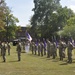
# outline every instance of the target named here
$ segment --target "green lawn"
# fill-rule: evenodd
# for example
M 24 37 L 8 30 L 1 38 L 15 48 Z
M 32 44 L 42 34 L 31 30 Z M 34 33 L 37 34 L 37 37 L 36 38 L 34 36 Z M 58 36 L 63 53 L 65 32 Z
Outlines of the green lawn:
M 7 59 L 5 63 L 2 62 L 2 58 L 0 55 L 0 75 L 75 75 L 75 60 L 74 53 L 75 53 L 73 50 L 73 63 L 71 64 L 67 64 L 66 62 L 67 58 L 64 59 L 64 61 L 59 61 L 59 57 L 58 57 L 54 60 L 51 58 L 46 58 L 46 56 L 42 57 L 40 55 L 40 57 L 36 55 L 32 55 L 31 52 L 27 54 L 28 53 L 22 53 L 21 56 L 21 61 L 20 62 L 16 61 L 19 60 L 17 58 L 16 47 L 12 47 L 11 50 L 11 54 L 9 57 L 7 53 L 6 58 Z

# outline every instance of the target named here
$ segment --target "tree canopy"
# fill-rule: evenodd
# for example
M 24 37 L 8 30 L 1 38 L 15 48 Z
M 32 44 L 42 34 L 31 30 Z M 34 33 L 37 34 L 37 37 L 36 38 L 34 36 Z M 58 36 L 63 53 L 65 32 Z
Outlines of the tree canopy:
M 73 17 L 71 17 L 71 18 L 67 20 L 67 25 L 65 26 L 60 34 L 62 36 L 73 37 L 71 38 L 75 39 L 75 16 Z
M 18 29 L 16 23 L 19 22 L 18 18 L 16 18 L 12 13 L 11 15 L 11 11 L 7 5 L 6 6 L 5 0 L 1 0 L 0 5 L 0 34 L 2 34 L 0 37 L 1 37 L 0 40 L 2 38 L 6 38 L 7 41 L 10 37 L 11 38 L 15 37 L 16 30 Z
M 51 38 L 53 36 L 58 35 L 57 32 L 61 30 L 63 30 L 63 29 L 67 24 L 67 20 L 70 19 L 70 18 L 75 16 L 74 12 L 70 9 L 65 6 L 66 7 L 62 7 L 61 3 L 60 5 L 60 0 L 34 0 L 34 8 L 32 9 L 34 12 L 34 14 L 31 19 L 31 26 L 32 24 L 31 30 L 33 34 L 32 35 L 36 37 L 39 37 L 44 38 L 42 37 L 47 38 Z

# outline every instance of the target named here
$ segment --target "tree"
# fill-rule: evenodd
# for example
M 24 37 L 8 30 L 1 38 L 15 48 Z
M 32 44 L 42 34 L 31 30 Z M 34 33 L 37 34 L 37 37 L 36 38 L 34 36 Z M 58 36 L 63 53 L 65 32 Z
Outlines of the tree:
M 17 28 L 16 23 L 19 22 L 18 18 L 14 17 L 13 14 L 10 13 L 10 11 L 5 14 L 5 18 L 4 22 L 7 24 L 5 24 L 6 34 L 7 40 L 11 38 L 15 37 L 16 32 Z
M 31 28 L 32 32 L 35 32 L 33 34 L 35 37 L 39 35 L 40 37 L 44 37 L 47 38 L 51 37 L 55 35 L 57 35 L 57 31 L 59 31 L 59 26 L 61 31 L 63 28 L 63 26 L 64 28 L 67 23 L 67 20 L 74 16 L 75 15 L 73 11 L 70 9 L 66 7 L 62 7 L 59 2 L 61 1 L 59 0 L 34 0 L 34 4 L 35 6 L 33 10 L 34 12 L 34 14 L 31 19 L 31 23 L 32 27 Z
M 58 35 L 62 36 L 60 34 L 62 33 L 64 28 L 67 24 L 67 20 L 70 19 L 70 18 L 75 16 L 74 12 L 70 9 L 66 7 L 62 7 L 64 8 L 60 7 L 57 11 L 57 14 L 55 18 L 54 16 L 52 22 L 52 26 L 54 34 L 54 35 Z
M 34 14 L 31 20 L 32 29 L 33 29 L 33 31 L 35 31 L 35 34 L 41 33 L 41 37 L 44 37 L 44 35 L 48 37 L 50 36 L 50 34 L 52 34 L 50 30 L 51 29 L 51 24 L 50 23 L 51 23 L 52 19 L 51 19 L 51 15 L 54 14 L 53 12 L 56 11 L 60 7 L 60 3 L 59 2 L 60 0 L 34 0 L 34 5 L 36 6 L 34 8 L 33 11 L 34 11 Z M 44 35 L 43 35 L 43 32 L 44 32 Z M 35 30 L 36 30 L 36 31 Z
M 5 24 L 3 20 L 4 20 L 6 11 L 8 7 L 7 7 L 5 2 L 3 1 L 5 0 L 0 0 L 0 32 L 5 30 L 4 29 Z
M 67 19 L 67 24 L 63 29 L 62 33 L 59 35 L 71 37 L 74 39 L 75 39 L 75 16 L 73 17 L 71 17 L 68 21 Z
M 2 38 L 6 38 L 7 42 L 8 40 L 9 39 L 15 37 L 16 30 L 20 29 L 19 28 L 16 24 L 16 23 L 19 22 L 18 18 L 16 18 L 12 13 L 11 15 L 11 11 L 8 6 L 6 6 L 5 0 L 1 0 L 0 5 L 0 34 L 3 34 L 1 36 Z

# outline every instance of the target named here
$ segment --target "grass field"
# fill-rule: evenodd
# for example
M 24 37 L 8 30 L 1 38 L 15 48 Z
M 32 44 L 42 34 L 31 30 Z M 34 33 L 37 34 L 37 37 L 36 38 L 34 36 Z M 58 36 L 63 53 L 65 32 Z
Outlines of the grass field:
M 32 55 L 31 52 L 27 54 L 28 53 L 22 53 L 21 56 L 21 61 L 20 62 L 16 61 L 19 60 L 17 58 L 16 47 L 15 46 L 11 48 L 11 53 L 10 57 L 7 53 L 6 58 L 7 59 L 5 63 L 1 62 L 3 61 L 1 55 L 0 58 L 0 75 L 75 75 L 75 57 L 74 53 L 75 53 L 73 50 L 73 63 L 71 64 L 67 64 L 66 62 L 67 58 L 64 59 L 64 61 L 59 61 L 59 57 L 58 57 L 55 59 L 50 58 L 46 58 L 46 56 L 43 57 L 35 55 Z

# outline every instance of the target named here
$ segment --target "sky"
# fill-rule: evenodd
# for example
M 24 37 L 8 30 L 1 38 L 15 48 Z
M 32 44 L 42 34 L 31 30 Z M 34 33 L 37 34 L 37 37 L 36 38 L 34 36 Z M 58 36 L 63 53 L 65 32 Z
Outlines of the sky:
M 4 1 L 8 4 L 6 5 L 10 7 L 9 8 L 12 10 L 12 14 L 19 19 L 19 23 L 16 24 L 22 26 L 23 26 L 23 27 L 31 23 L 29 21 L 31 17 L 34 13 L 32 10 L 34 7 L 34 5 L 33 0 L 6 0 Z M 75 13 L 75 0 L 61 0 L 60 2 L 63 7 L 66 6 L 69 8 L 71 8 Z

